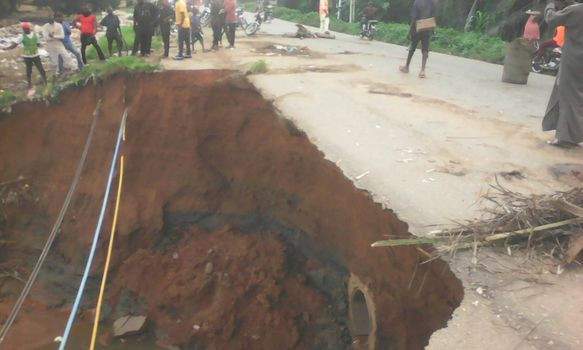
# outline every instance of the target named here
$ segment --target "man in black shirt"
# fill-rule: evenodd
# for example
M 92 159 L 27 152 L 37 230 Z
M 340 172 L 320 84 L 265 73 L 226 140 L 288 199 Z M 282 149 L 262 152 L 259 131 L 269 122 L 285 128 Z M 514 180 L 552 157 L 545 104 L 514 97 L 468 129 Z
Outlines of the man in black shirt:
M 171 7 L 168 0 L 162 0 L 161 5 L 158 10 L 159 14 L 158 22 L 160 27 L 160 32 L 164 46 L 164 56 L 166 59 L 169 55 L 170 35 L 172 23 L 174 18 L 174 12 Z
M 117 46 L 119 56 L 122 57 L 122 50 L 123 42 L 121 29 L 120 25 L 120 21 L 118 16 L 114 14 L 113 8 L 109 7 L 107 10 L 107 15 L 101 20 L 100 25 L 106 27 L 106 37 L 108 42 L 108 46 L 109 56 L 113 55 L 112 51 L 113 45 L 114 40 Z
M 134 15 L 133 13 L 134 23 L 135 39 L 132 54 L 135 55 L 139 47 L 142 56 L 150 55 L 152 37 L 154 32 L 154 28 L 157 21 L 157 12 L 156 8 L 152 3 L 142 0 L 137 0 L 137 3 L 134 9 Z

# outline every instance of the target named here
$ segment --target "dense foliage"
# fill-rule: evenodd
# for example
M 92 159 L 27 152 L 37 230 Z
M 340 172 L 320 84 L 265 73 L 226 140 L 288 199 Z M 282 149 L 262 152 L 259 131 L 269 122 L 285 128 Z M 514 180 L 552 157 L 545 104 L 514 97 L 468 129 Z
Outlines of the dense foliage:
M 20 0 L 0 0 L 0 17 L 2 17 L 16 11 L 17 7 L 20 2 Z
M 80 10 L 83 5 L 86 4 L 90 5 L 91 9 L 95 11 L 100 11 L 105 9 L 110 6 L 116 8 L 120 5 L 120 0 L 87 0 L 83 1 L 75 0 L 35 0 L 35 4 L 39 6 L 50 6 L 53 10 L 62 12 L 68 14 L 75 13 Z
M 438 28 L 432 42 L 432 50 L 443 53 L 495 63 L 502 63 L 505 53 L 505 46 L 503 41 L 499 38 L 476 32 L 465 32 L 450 28 Z M 408 36 L 409 30 L 409 25 L 401 23 L 379 23 L 377 26 L 377 35 L 375 39 L 380 41 L 402 45 L 407 45 L 409 42 Z M 275 17 L 294 22 L 317 27 L 319 26 L 319 18 L 317 12 L 303 13 L 297 10 L 280 7 L 275 9 L 274 13 Z M 354 35 L 360 34 L 360 27 L 358 23 L 349 23 L 332 18 L 331 21 L 331 30 Z

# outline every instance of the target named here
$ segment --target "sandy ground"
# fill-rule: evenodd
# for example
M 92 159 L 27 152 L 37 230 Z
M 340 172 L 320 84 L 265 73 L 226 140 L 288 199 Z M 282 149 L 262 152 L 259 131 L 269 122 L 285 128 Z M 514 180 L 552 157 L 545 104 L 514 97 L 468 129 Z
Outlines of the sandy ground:
M 561 150 L 545 145 L 552 135 L 540 131 L 540 123 L 553 82 L 552 76 L 531 75 L 528 86 L 501 84 L 502 66 L 438 54 L 431 54 L 427 79 L 421 80 L 416 77 L 419 56 L 414 59 L 411 75 L 400 74 L 397 68 L 407 53 L 404 47 L 365 41 L 338 33 L 336 40 L 283 38 L 281 34 L 295 30 L 291 23 L 276 20 L 264 25 L 258 37 L 246 38 L 240 33 L 237 49 L 195 55 L 193 59 L 182 61 L 164 60 L 166 69 L 244 68 L 261 58 L 268 63 L 269 71 L 265 74 L 254 75 L 250 78 L 266 98 L 270 99 L 283 115 L 292 120 L 309 135 L 310 139 L 360 187 L 371 192 L 377 201 L 393 209 L 411 225 L 411 232 L 421 236 L 438 225 L 479 216 L 479 207 L 474 204 L 499 172 L 518 170 L 525 178 L 502 182 L 510 188 L 527 193 L 542 193 L 565 189 L 580 183 L 567 169 L 582 167 L 583 150 Z M 451 261 L 452 268 L 466 286 L 466 297 L 447 328 L 434 333 L 428 349 L 580 349 L 583 345 L 583 275 L 580 270 L 569 270 L 560 275 L 553 274 L 555 268 L 517 254 L 511 257 L 496 251 L 482 250 L 478 255 L 478 265 L 471 264 L 471 256 L 461 254 Z M 273 44 L 307 47 L 311 54 L 283 55 L 262 49 Z M 205 36 L 208 45 L 211 38 L 210 30 Z

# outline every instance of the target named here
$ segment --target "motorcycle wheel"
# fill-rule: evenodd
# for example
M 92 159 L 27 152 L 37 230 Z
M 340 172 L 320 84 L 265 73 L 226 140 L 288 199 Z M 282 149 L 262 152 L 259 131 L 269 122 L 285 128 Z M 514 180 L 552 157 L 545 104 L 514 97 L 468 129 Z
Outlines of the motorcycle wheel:
M 257 31 L 259 30 L 260 26 L 257 22 L 254 22 L 250 24 L 245 28 L 245 34 L 249 36 L 256 34 Z
M 537 73 L 542 73 L 543 70 L 541 64 L 539 62 L 535 61 L 533 61 L 531 67 L 532 72 Z
M 371 33 L 368 37 L 369 41 L 372 41 L 374 38 L 374 34 Z

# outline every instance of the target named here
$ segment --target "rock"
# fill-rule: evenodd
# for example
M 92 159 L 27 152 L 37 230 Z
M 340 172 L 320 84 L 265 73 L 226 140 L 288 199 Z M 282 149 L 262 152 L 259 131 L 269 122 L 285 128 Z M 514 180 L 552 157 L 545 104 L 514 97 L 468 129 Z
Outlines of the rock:
M 140 333 L 145 328 L 146 320 L 147 320 L 146 316 L 134 316 L 128 315 L 117 319 L 113 325 L 113 332 L 115 337 L 119 337 L 131 335 Z
M 208 262 L 205 267 L 205 273 L 207 274 L 211 274 L 213 271 L 214 266 L 213 266 L 212 262 Z

